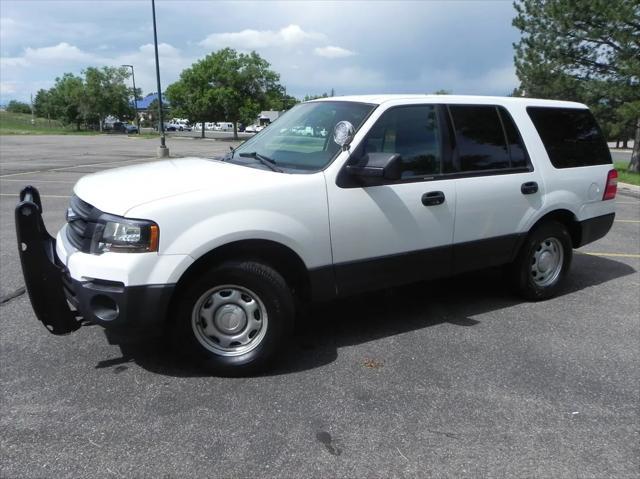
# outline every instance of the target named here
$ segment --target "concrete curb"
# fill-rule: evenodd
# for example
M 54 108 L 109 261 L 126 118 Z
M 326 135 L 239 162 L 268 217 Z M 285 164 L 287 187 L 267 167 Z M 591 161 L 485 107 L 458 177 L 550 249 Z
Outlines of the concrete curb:
M 636 198 L 640 199 L 640 186 L 638 186 L 626 183 L 618 182 L 618 186 L 617 190 L 619 194 Z

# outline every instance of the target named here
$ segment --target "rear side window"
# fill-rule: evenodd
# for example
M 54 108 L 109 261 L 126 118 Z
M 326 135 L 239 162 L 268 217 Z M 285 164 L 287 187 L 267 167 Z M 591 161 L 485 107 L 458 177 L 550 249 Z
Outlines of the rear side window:
M 464 172 L 510 168 L 510 155 L 501 118 L 496 107 L 489 105 L 450 105 L 449 109 L 455 132 L 456 144 L 458 155 L 460 171 Z M 517 132 L 514 137 L 518 137 Z
M 555 168 L 567 168 L 607 164 L 612 164 L 611 156 L 604 138 L 591 112 L 585 109 L 534 107 L 528 107 L 527 111 L 542 140 L 551 162 Z
M 504 108 L 500 107 L 498 109 L 504 128 L 510 155 L 511 165 L 512 168 L 523 168 L 527 167 L 528 161 L 527 153 L 521 137 L 513 120 Z

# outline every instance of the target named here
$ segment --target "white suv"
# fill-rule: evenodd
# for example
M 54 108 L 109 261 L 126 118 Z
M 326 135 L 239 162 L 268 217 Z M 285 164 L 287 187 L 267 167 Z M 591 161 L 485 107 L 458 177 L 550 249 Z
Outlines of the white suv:
M 331 98 L 298 104 L 278 120 L 278 128 L 268 128 L 219 160 L 192 158 L 170 160 L 100 172 L 78 180 L 64 226 L 54 240 L 46 231 L 41 218 L 42 205 L 36 188 L 25 187 L 16 208 L 16 226 L 25 281 L 36 315 L 55 335 L 73 332 L 85 321 L 111 328 L 171 329 L 178 344 L 220 374 L 248 374 L 262 369 L 284 343 L 292 328 L 297 305 L 499 265 L 509 265 L 514 285 L 524 297 L 535 301 L 555 295 L 570 266 L 572 250 L 606 235 L 613 222 L 617 178 L 605 140 L 587 107 L 576 103 L 512 98 L 386 95 Z M 292 133 L 297 125 L 310 125 L 314 135 L 303 136 Z

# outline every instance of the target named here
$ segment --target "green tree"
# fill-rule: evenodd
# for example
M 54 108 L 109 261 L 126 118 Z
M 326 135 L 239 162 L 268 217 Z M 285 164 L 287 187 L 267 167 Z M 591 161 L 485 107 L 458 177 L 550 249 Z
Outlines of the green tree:
M 14 113 L 18 113 L 29 114 L 31 113 L 31 107 L 29 104 L 15 100 L 11 100 L 6 107 L 6 111 Z
M 71 73 L 66 73 L 61 77 L 56 78 L 54 87 L 49 91 L 54 110 L 58 119 L 64 124 L 75 124 L 78 131 L 84 119 L 82 110 L 85 99 L 85 86 L 82 78 Z
M 56 110 L 56 106 L 54 101 L 53 94 L 50 90 L 40 89 L 35 95 L 33 104 L 34 108 L 35 115 L 39 117 L 46 118 L 49 120 L 49 125 L 52 118 L 56 119 L 58 115 Z
M 285 88 L 281 86 L 278 86 L 268 93 L 268 98 L 266 108 L 269 110 L 280 111 L 284 111 L 289 109 L 298 103 L 299 103 L 299 100 L 292 96 L 287 94 Z M 255 119 L 254 116 L 251 120 Z
M 188 117 L 191 122 L 200 122 L 223 119 L 234 123 L 234 138 L 238 139 L 237 130 L 237 122 L 255 118 L 258 113 L 269 105 L 269 100 L 280 87 L 278 74 L 270 69 L 270 64 L 256 53 L 242 54 L 230 48 L 226 48 L 210 54 L 182 72 L 178 81 L 168 87 L 166 94 L 176 114 Z
M 638 172 L 640 156 L 640 4 L 634 0 L 518 0 L 514 4 L 517 14 L 512 24 L 522 32 L 522 38 L 514 45 L 516 71 L 521 83 L 515 94 L 526 96 L 574 100 L 588 103 L 609 135 L 626 135 L 635 130 L 636 139 L 629 169 Z
M 127 68 L 104 67 L 100 68 L 90 67 L 83 72 L 85 76 L 85 97 L 80 108 L 86 122 L 92 124 L 98 123 L 101 132 L 104 120 L 107 116 L 112 115 L 123 120 L 133 118 L 134 114 L 130 99 L 130 90 L 125 83 L 130 74 Z

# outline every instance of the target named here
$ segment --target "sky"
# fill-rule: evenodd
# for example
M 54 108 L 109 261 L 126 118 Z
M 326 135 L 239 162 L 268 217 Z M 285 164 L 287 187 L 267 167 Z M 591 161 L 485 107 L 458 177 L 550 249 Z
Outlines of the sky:
M 231 2 L 196 0 L 156 0 L 156 9 L 162 85 L 163 90 L 179 77 L 182 70 L 217 49 L 229 47 L 245 52 L 254 50 L 271 63 L 289 94 L 300 98 L 307 94 L 319 94 L 333 90 L 337 95 L 378 93 L 430 93 L 442 89 L 458 94 L 507 95 L 518 84 L 513 62 L 513 44 L 520 34 L 510 23 L 515 14 L 511 1 L 357 1 Z M 66 72 L 78 74 L 88 66 L 132 64 L 135 68 L 136 85 L 145 93 L 156 92 L 151 0 L 98 1 L 0 0 L 0 101 L 27 100 L 40 89 L 52 87 L 56 77 Z

